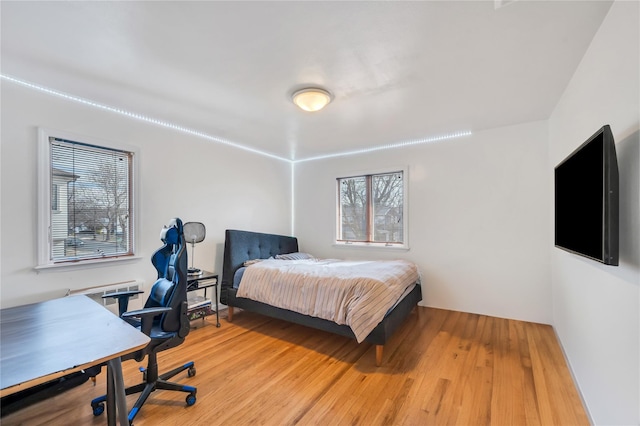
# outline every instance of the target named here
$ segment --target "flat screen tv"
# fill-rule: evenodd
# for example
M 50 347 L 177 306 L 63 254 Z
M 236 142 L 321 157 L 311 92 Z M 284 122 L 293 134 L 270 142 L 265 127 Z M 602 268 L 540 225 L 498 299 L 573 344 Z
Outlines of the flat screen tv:
M 618 266 L 619 248 L 619 177 L 614 139 L 609 125 L 605 125 L 560 163 L 555 167 L 555 247 L 610 265 Z

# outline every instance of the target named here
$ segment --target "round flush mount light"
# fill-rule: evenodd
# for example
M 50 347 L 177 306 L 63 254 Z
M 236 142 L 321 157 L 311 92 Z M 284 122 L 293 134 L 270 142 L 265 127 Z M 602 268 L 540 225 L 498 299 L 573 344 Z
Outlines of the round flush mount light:
M 305 111 L 314 112 L 320 110 L 330 103 L 332 99 L 330 93 L 325 90 L 318 88 L 307 88 L 296 91 L 292 96 L 292 102 Z

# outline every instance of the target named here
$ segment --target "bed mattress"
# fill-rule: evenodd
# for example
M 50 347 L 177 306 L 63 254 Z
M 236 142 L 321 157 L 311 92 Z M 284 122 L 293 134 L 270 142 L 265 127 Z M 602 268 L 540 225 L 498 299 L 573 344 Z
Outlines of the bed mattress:
M 330 259 L 321 260 L 265 260 L 248 267 L 237 275 L 242 276 L 238 288 L 237 297 L 247 298 L 280 308 L 331 321 L 351 328 L 358 342 L 363 341 L 367 336 L 404 295 L 408 294 L 419 279 L 418 271 L 415 264 L 403 260 L 387 261 L 349 261 Z

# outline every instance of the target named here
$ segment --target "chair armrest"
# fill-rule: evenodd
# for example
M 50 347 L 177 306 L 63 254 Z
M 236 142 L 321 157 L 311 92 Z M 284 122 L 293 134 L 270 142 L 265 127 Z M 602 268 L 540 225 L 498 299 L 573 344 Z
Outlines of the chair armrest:
M 142 318 L 150 316 L 155 316 L 162 313 L 167 312 L 173 309 L 170 307 L 153 307 L 151 308 L 145 308 L 137 310 L 126 312 L 122 315 L 122 318 L 126 318 L 133 317 Z
M 131 290 L 129 291 L 125 291 L 106 294 L 102 295 L 103 300 L 104 299 L 109 298 L 113 298 L 118 297 L 116 298 L 125 297 L 131 297 L 137 294 L 145 293 L 143 292 L 145 291 L 137 290 Z
M 110 298 L 118 298 L 118 309 L 120 318 L 128 309 L 128 303 L 130 298 L 134 295 L 144 293 L 144 291 L 138 290 L 132 290 L 128 291 L 124 291 L 106 294 L 102 296 L 103 299 Z
M 153 307 L 151 308 L 143 308 L 143 309 L 126 312 L 121 315 L 121 318 L 125 319 L 135 317 L 141 319 L 141 331 L 149 337 L 151 330 L 153 322 L 153 318 L 161 314 L 172 310 L 172 307 Z

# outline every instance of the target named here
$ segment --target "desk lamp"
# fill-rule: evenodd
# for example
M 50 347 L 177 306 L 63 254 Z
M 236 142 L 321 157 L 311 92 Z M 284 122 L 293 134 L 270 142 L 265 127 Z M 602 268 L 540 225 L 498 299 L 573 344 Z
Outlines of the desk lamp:
M 188 268 L 188 275 L 196 275 L 201 273 L 201 269 L 196 268 L 193 266 L 194 258 L 194 248 L 196 243 L 202 242 L 205 238 L 206 233 L 205 224 L 198 222 L 188 222 L 183 225 L 184 238 L 186 242 L 190 243 L 192 248 L 191 263 L 191 267 Z

